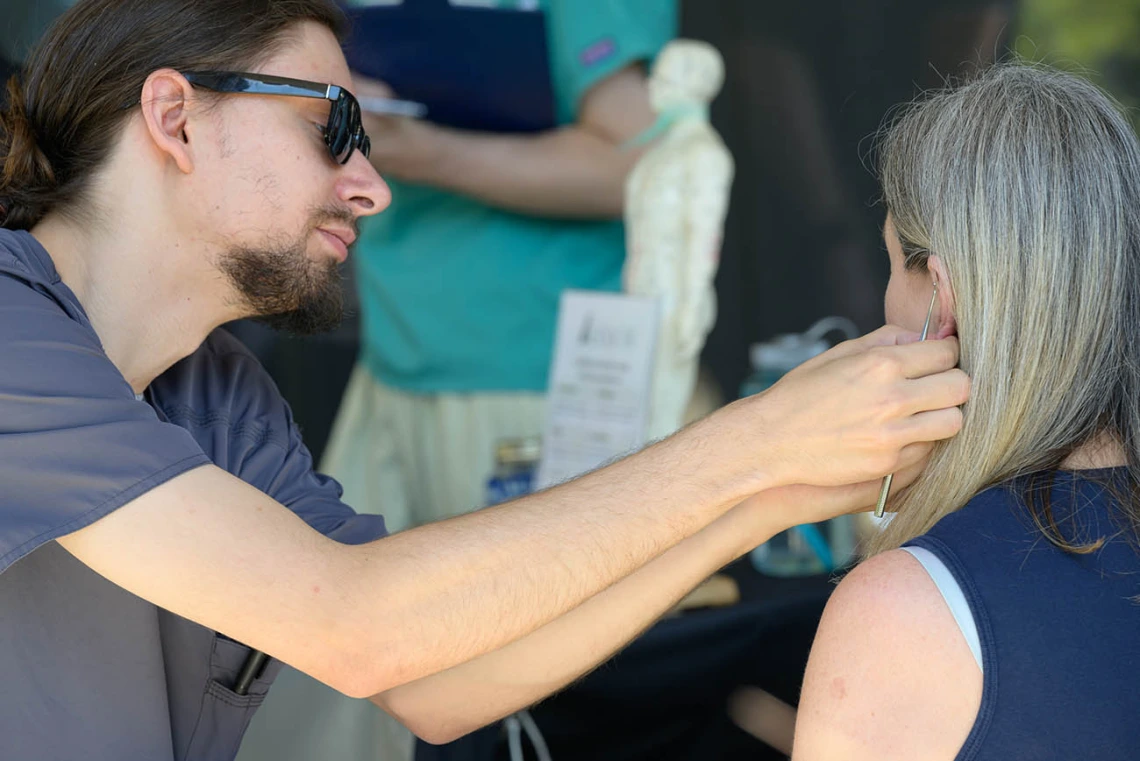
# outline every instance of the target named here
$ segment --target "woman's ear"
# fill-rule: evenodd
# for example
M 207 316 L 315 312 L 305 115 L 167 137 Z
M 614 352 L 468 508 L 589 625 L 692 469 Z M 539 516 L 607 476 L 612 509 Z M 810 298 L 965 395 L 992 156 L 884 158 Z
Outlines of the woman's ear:
M 937 302 L 934 326 L 936 331 L 929 337 L 936 340 L 958 335 L 955 313 L 955 295 L 944 263 L 938 255 L 930 255 L 927 261 L 927 267 L 937 290 Z

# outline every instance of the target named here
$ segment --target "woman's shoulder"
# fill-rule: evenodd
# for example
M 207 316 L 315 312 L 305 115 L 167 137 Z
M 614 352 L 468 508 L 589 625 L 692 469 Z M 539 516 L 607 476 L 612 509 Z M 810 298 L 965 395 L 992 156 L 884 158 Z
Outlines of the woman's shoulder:
M 828 604 L 816 636 L 806 674 L 795 739 L 796 758 L 888 759 L 944 756 L 952 759 L 970 732 L 981 700 L 982 676 L 965 639 L 939 591 L 923 567 L 907 552 L 896 550 L 880 554 L 859 565 L 839 585 Z

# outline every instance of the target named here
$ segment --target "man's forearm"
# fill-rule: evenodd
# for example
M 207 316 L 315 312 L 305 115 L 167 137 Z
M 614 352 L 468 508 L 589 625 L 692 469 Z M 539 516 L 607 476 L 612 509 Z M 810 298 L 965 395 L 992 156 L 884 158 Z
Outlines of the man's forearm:
M 384 679 L 368 695 L 435 674 L 510 644 L 576 607 L 709 524 L 755 490 L 753 485 L 717 481 L 717 463 L 707 462 L 699 427 L 573 483 L 526 499 L 402 533 L 358 549 L 353 564 L 366 572 L 347 586 L 360 616 L 350 629 L 365 640 L 357 643 L 358 657 L 383 664 Z M 715 568 L 726 553 L 701 565 Z M 385 579 L 408 579 L 401 585 L 385 583 Z M 377 594 L 383 594 L 383 606 L 375 606 Z M 637 627 L 653 617 L 649 611 Z
M 421 737 L 431 742 L 446 742 L 519 710 L 557 691 L 606 660 L 677 603 L 691 589 L 728 562 L 743 554 L 780 528 L 762 512 L 737 510 L 727 515 L 565 615 L 512 644 L 465 664 L 373 697 L 374 702 L 401 720 Z
M 482 134 L 441 128 L 433 132 L 433 160 L 420 181 L 474 198 L 489 205 L 515 212 L 543 217 L 581 219 L 617 219 L 623 214 L 625 179 L 642 152 L 621 149 L 608 140 L 580 126 L 571 126 L 554 131 L 531 136 Z

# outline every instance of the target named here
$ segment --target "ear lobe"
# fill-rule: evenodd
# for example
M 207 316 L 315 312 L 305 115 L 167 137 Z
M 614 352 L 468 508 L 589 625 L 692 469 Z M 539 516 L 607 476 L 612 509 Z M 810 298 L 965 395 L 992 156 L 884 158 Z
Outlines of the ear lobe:
M 940 316 L 937 333 L 932 337 L 936 340 L 941 340 L 953 336 L 957 336 L 957 328 L 956 319 L 952 312 L 945 310 L 939 310 L 943 312 Z
M 160 69 L 149 75 L 142 89 L 141 105 L 145 124 L 153 146 L 161 153 L 172 159 L 181 172 L 188 174 L 193 171 L 193 161 L 187 129 L 190 111 L 189 106 L 193 99 L 193 88 L 181 74 L 172 69 Z

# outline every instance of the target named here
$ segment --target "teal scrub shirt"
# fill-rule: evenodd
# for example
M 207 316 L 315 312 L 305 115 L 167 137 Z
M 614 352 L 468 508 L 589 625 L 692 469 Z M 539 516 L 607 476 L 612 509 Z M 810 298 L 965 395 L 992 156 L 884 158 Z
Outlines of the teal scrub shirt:
M 413 392 L 541 391 L 546 389 L 560 295 L 566 288 L 618 291 L 625 249 L 624 225 L 619 221 L 570 221 L 524 216 L 498 210 L 468 198 L 428 187 L 392 182 L 393 204 L 386 212 L 365 221 L 355 257 L 362 319 L 362 361 L 382 384 Z M 651 60 L 676 32 L 675 0 L 540 0 L 539 7 L 546 15 L 548 45 L 558 121 L 562 124 L 574 123 L 581 99 L 593 85 L 631 63 Z M 518 1 L 498 0 L 501 8 L 520 8 Z

